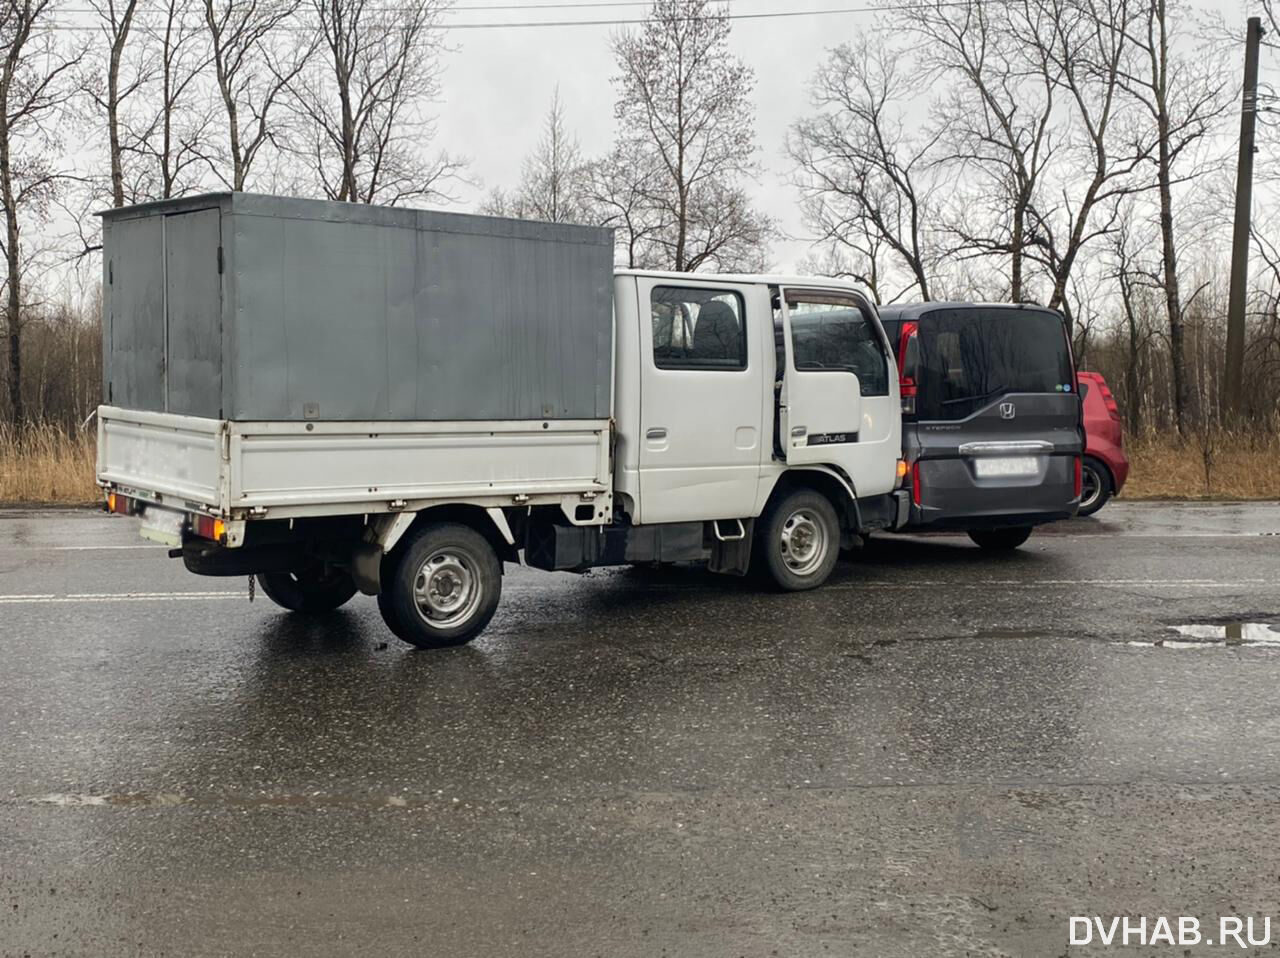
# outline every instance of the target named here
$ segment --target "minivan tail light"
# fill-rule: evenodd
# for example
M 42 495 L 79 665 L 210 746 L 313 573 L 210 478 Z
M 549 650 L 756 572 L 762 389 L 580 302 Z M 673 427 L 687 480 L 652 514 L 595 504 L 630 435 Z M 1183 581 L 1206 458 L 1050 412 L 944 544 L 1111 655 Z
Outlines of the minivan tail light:
M 908 415 L 915 415 L 918 388 L 913 374 L 907 372 L 907 360 L 909 345 L 918 334 L 918 323 L 914 321 L 905 321 L 902 327 L 899 339 L 898 350 L 898 368 L 902 413 Z
M 912 476 L 911 489 L 912 501 L 915 506 L 922 506 L 922 487 L 920 475 L 920 464 L 918 460 L 911 465 L 911 478 Z

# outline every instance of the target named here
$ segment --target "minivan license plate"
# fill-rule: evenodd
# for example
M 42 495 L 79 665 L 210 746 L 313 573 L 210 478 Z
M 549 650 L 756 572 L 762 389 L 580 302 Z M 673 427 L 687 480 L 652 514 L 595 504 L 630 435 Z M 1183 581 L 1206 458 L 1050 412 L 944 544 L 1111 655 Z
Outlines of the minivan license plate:
M 1039 472 L 1037 458 L 1033 456 L 1024 456 L 1020 457 L 1003 457 L 981 458 L 975 459 L 974 464 L 975 474 L 978 478 L 1023 477 L 1035 475 Z

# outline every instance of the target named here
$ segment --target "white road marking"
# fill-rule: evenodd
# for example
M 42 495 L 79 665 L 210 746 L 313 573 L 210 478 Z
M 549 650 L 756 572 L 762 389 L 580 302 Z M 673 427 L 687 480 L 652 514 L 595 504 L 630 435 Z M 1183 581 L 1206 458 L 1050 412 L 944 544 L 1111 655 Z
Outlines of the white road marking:
M 31 604 L 53 604 L 142 601 L 193 601 L 247 598 L 247 594 L 244 590 L 233 592 L 198 592 L 87 594 L 58 595 L 46 594 L 42 595 L 28 594 L 0 595 L 0 605 Z
M 149 544 L 111 545 L 52 546 L 43 547 L 52 551 L 88 551 L 111 550 L 156 550 L 166 548 L 161 545 L 153 543 Z
M 1277 586 L 1276 580 L 1271 578 L 1247 578 L 1228 580 L 1196 579 L 1110 579 L 1093 579 L 986 580 L 971 582 L 939 580 L 917 580 L 910 582 L 868 581 L 827 585 L 825 590 L 910 590 L 943 588 L 988 589 L 995 587 L 1024 589 L 1089 587 L 1094 588 L 1157 588 L 1238 590 L 1242 587 Z M 51 604 L 113 602 L 192 601 L 247 599 L 247 590 L 241 589 L 234 591 L 190 591 L 51 594 L 16 594 L 0 595 L 0 604 Z M 693 591 L 705 588 L 702 583 L 644 585 L 645 591 Z M 518 585 L 503 590 L 508 593 L 530 593 L 543 591 L 542 586 Z
M 1118 531 L 1110 531 L 1091 533 L 1060 533 L 1046 530 L 1039 535 L 1044 538 L 1063 539 L 1101 539 L 1124 538 L 1157 539 L 1200 538 L 1233 538 L 1274 536 L 1278 533 L 1258 531 L 1232 532 L 1158 532 L 1146 533 Z

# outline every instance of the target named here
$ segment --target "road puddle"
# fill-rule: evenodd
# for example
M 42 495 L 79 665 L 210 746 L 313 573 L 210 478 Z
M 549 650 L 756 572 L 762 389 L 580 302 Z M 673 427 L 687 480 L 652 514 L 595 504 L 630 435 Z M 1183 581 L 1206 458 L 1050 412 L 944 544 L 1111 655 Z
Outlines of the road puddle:
M 1235 622 L 1197 623 L 1169 626 L 1172 635 L 1151 641 L 1130 641 L 1130 645 L 1139 646 L 1184 649 L 1241 646 L 1246 647 L 1280 647 L 1280 626 L 1259 622 L 1233 621 Z

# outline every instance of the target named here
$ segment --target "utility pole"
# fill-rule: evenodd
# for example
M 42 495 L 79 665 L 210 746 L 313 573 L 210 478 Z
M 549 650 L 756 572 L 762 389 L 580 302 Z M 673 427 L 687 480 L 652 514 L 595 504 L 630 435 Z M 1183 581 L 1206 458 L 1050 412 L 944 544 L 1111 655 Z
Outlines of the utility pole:
M 1225 406 L 1230 417 L 1238 418 L 1243 410 L 1243 363 L 1250 231 L 1251 199 L 1256 115 L 1257 111 L 1257 84 L 1260 40 L 1263 34 L 1260 17 L 1248 19 L 1237 178 L 1228 312 L 1224 386 Z

